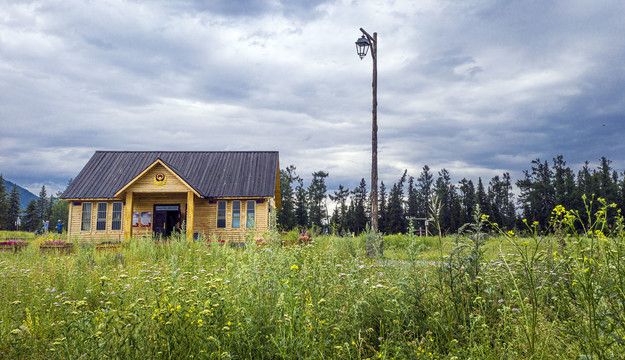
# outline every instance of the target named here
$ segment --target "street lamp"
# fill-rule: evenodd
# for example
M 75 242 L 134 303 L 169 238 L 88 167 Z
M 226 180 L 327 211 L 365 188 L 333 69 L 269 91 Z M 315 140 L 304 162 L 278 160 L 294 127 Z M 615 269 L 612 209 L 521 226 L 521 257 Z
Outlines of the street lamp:
M 373 95 L 372 106 L 372 160 L 371 183 L 371 229 L 373 233 L 377 233 L 378 229 L 378 203 L 377 188 L 378 178 L 377 155 L 377 69 L 377 34 L 375 31 L 371 37 L 362 27 L 360 30 L 364 35 L 355 42 L 357 53 L 362 60 L 367 54 L 368 49 L 371 48 L 371 55 L 373 62 L 373 70 L 372 91 Z

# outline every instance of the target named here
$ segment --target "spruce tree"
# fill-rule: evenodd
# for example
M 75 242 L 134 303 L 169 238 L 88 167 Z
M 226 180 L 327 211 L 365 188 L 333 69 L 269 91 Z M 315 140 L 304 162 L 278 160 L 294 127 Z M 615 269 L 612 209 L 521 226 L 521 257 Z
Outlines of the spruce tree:
M 38 209 L 37 202 L 35 199 L 31 199 L 28 204 L 23 217 L 22 225 L 22 229 L 26 231 L 30 231 L 32 232 L 36 230 L 40 229 L 41 221 L 38 215 Z
M 416 187 L 417 187 L 418 209 L 418 216 L 422 218 L 429 218 L 429 208 L 428 208 L 432 194 L 433 176 L 428 165 L 424 165 L 421 175 L 417 178 L 417 182 Z
M 329 196 L 332 201 L 336 202 L 336 206 L 333 213 L 331 222 L 337 226 L 339 231 L 348 229 L 347 209 L 347 205 L 346 203 L 350 193 L 349 189 L 343 187 L 343 185 L 339 185 L 338 190 L 334 191 L 334 195 L 330 194 Z
M 313 178 L 308 188 L 309 210 L 309 224 L 312 226 L 316 226 L 322 228 L 326 221 L 327 217 L 327 210 L 325 201 L 327 189 L 325 181 L 329 174 L 323 171 L 319 171 L 312 173 Z
M 369 197 L 365 180 L 362 178 L 359 186 L 352 191 L 353 199 L 354 203 L 353 208 L 353 221 L 351 231 L 355 233 L 360 233 L 365 230 L 366 226 L 368 222 L 368 218 L 366 208 L 366 202 Z
M 7 229 L 8 221 L 7 222 L 8 202 L 6 188 L 2 174 L 0 174 L 0 229 Z
M 295 193 L 293 187 L 293 185 L 299 178 L 295 172 L 296 168 L 294 165 L 290 165 L 285 169 L 280 169 L 280 175 L 281 209 L 277 211 L 277 220 L 279 228 L 287 231 L 292 229 L 296 226 L 295 205 Z
M 379 218 L 378 221 L 378 229 L 381 234 L 388 233 L 388 225 L 387 204 L 387 200 L 386 187 L 383 181 L 381 181 L 379 192 L 379 196 L 378 213 Z
M 295 192 L 295 215 L 296 225 L 301 229 L 308 227 L 308 199 L 306 190 L 304 187 L 302 178 L 297 178 L 296 181 L 298 185 L 297 186 Z
M 21 211 L 20 206 L 20 196 L 18 187 L 15 184 L 10 193 L 8 203 L 7 216 L 7 220 L 6 229 L 11 230 L 17 230 L 17 221 Z

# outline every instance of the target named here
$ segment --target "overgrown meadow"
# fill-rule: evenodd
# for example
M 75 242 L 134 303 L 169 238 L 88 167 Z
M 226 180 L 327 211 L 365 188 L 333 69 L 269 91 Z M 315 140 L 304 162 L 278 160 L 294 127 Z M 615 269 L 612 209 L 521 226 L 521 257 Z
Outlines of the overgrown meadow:
M 366 256 L 371 237 L 314 236 L 308 245 L 282 246 L 280 241 L 259 242 L 251 238 L 243 246 L 233 247 L 215 242 L 188 242 L 175 236 L 170 242 L 156 242 L 150 239 L 134 239 L 113 252 L 97 252 L 93 245 L 76 246 L 73 254 L 41 253 L 38 238 L 20 252 L 0 252 L 0 357 L 15 359 L 162 359 L 320 359 L 325 358 L 370 359 L 617 359 L 625 355 L 625 235 L 622 218 L 608 203 L 588 201 L 586 214 L 576 214 L 561 207 L 555 208 L 550 229 L 539 229 L 536 224 L 527 224 L 523 238 L 514 232 L 501 231 L 484 216 L 478 216 L 455 237 L 425 238 L 408 235 L 386 236 L 383 256 Z M 296 233 L 282 234 L 283 239 L 298 238 Z

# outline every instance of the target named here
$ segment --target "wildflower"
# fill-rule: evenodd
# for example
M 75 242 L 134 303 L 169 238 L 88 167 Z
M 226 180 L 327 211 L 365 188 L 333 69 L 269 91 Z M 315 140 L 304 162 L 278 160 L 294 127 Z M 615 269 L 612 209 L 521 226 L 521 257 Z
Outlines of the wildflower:
M 299 269 L 300 268 L 296 265 L 292 265 L 290 269 L 294 271 Z

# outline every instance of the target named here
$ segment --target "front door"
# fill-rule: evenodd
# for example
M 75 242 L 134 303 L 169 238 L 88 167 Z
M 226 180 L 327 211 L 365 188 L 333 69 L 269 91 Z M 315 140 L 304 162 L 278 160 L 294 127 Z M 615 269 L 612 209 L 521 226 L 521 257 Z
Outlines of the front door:
M 175 229 L 179 231 L 180 221 L 180 204 L 170 204 L 168 205 L 154 205 L 154 210 L 153 231 L 155 237 L 169 237 Z

